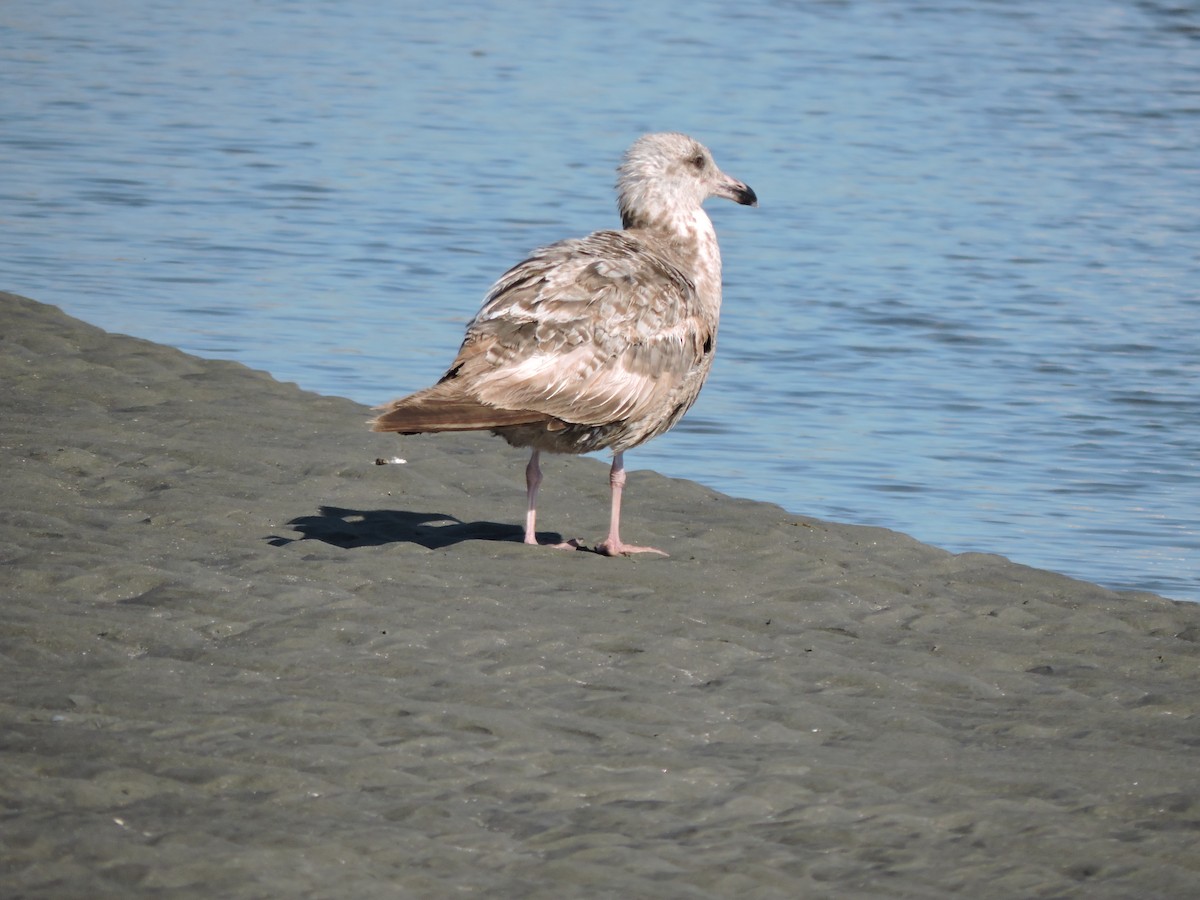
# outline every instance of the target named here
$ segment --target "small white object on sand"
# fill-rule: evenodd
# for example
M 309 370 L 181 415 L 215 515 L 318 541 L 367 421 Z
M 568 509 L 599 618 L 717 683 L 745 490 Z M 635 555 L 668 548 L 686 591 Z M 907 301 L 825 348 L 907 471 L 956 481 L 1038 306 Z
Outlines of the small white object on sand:
M 468 329 L 456 359 L 436 385 L 388 404 L 371 424 L 374 431 L 403 433 L 491 430 L 514 446 L 533 448 L 526 472 L 528 502 L 524 541 L 536 545 L 536 501 L 541 478 L 539 452 L 580 453 L 609 448 L 615 452 L 610 477 L 612 498 L 609 534 L 595 549 L 606 556 L 664 551 L 623 543 L 618 532 L 625 475 L 622 453 L 671 428 L 693 404 L 710 370 L 715 350 L 721 298 L 721 260 L 715 231 L 701 204 L 712 195 L 755 207 L 758 198 L 748 186 L 722 173 L 703 144 L 677 132 L 641 136 L 628 150 L 619 169 L 618 200 L 624 231 L 601 231 L 541 248 L 497 280 Z M 579 547 L 575 540 L 558 546 Z

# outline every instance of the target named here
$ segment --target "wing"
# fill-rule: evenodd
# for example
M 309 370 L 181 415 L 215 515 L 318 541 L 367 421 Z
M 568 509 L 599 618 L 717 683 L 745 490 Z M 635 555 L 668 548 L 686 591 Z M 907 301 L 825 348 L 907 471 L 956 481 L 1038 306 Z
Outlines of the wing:
M 484 404 L 507 410 L 529 410 L 573 424 L 599 425 L 673 410 L 680 392 L 691 390 L 689 405 L 710 363 L 715 342 L 716 320 L 702 311 L 693 282 L 669 258 L 669 249 L 624 232 L 607 231 L 543 248 L 505 274 L 492 288 L 480 312 L 469 326 L 461 350 L 442 382 L 455 382 Z

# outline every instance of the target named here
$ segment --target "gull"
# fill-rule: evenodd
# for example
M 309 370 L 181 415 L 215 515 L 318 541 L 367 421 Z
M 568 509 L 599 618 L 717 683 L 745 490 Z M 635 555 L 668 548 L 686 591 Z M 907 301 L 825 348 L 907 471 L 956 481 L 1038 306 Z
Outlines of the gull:
M 754 190 L 719 170 L 706 146 L 679 132 L 644 134 L 627 150 L 618 169 L 617 194 L 623 230 L 604 230 L 537 249 L 496 281 L 470 325 L 456 357 L 437 384 L 386 404 L 370 423 L 373 431 L 406 434 L 452 431 L 489 430 L 513 446 L 532 449 L 526 469 L 527 505 L 523 542 L 538 545 L 535 528 L 541 452 L 581 454 L 604 449 L 612 450 L 610 527 L 607 537 L 593 549 L 602 555 L 667 554 L 657 548 L 627 544 L 620 537 L 621 500 L 626 481 L 623 453 L 672 428 L 694 403 L 712 367 L 722 294 L 720 251 L 713 225 L 701 205 L 710 196 L 722 197 L 743 205 L 758 206 Z M 577 539 L 553 546 L 584 549 Z

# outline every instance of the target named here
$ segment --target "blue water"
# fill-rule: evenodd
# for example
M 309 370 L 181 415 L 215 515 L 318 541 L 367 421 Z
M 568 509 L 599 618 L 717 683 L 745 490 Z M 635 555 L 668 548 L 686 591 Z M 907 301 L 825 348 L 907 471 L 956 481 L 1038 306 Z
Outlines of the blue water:
M 726 300 L 717 364 L 699 403 L 678 430 L 632 453 L 629 462 L 820 517 L 891 527 L 952 550 L 982 549 L 1105 584 L 1200 600 L 1200 10 L 1196 4 L 1090 0 L 889 0 L 885 2 L 469 2 L 443 5 L 369 2 L 8 0 L 0 7 L 0 287 L 53 303 L 93 323 L 215 357 L 233 357 L 311 389 L 377 404 L 440 376 L 489 283 L 534 245 L 616 224 L 611 184 L 619 153 L 644 130 L 684 129 L 709 144 L 723 168 L 756 188 L 760 209 L 710 202 L 725 256 Z

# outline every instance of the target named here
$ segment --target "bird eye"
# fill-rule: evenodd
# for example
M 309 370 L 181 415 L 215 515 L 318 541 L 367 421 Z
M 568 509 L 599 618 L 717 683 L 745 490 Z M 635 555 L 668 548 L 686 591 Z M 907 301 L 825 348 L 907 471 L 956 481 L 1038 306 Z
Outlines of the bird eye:
M 690 165 L 698 171 L 702 170 L 705 165 L 705 159 L 703 154 L 695 154 L 689 161 Z

